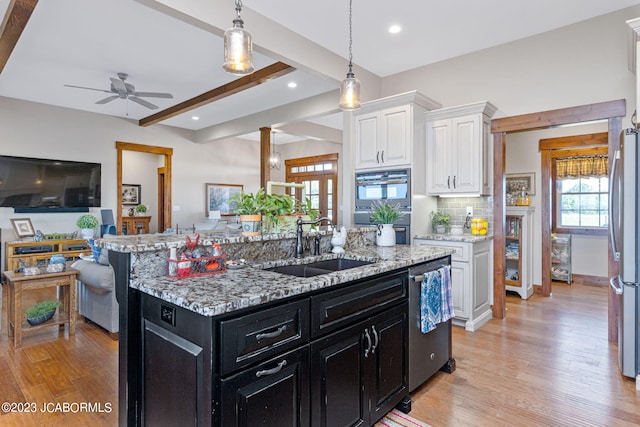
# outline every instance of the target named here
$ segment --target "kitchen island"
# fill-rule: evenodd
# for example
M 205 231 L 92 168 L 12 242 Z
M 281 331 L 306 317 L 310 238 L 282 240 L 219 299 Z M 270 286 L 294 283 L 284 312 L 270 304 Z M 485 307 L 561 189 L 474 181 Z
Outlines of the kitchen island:
M 183 245 L 186 236 L 164 235 L 110 238 L 99 243 L 109 249 L 109 258 L 116 274 L 116 288 L 120 309 L 120 425 L 254 425 L 258 424 L 302 426 L 371 425 L 408 396 L 407 379 L 407 295 L 408 267 L 438 259 L 447 265 L 451 249 L 400 245 L 386 249 L 370 245 L 374 238 L 371 231 L 350 231 L 345 255 L 326 253 L 330 246 L 325 242 L 321 256 L 295 259 L 290 255 L 295 237 L 291 235 L 266 236 L 250 239 L 202 237 L 201 244 L 217 243 L 234 258 L 242 253 L 251 265 L 222 273 L 186 279 L 166 277 L 166 261 L 170 248 Z M 297 277 L 264 269 L 339 258 L 371 262 L 365 265 L 310 277 Z

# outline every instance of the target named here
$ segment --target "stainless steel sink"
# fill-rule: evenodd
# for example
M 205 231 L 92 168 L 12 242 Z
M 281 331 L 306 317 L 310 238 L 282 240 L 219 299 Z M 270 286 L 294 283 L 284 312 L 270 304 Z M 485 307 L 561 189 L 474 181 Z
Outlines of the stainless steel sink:
M 330 260 L 320 261 L 304 264 L 292 265 L 267 268 L 266 270 L 299 277 L 310 277 L 358 267 L 365 265 L 372 264 L 372 261 L 365 261 L 345 259 L 340 258 Z

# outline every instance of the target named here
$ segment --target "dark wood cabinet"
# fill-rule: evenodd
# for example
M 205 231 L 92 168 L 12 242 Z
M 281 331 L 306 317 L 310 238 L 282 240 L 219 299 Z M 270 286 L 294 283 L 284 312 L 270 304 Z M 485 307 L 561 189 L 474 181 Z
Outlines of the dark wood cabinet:
M 311 343 L 311 412 L 312 426 L 352 426 L 371 425 L 393 408 L 408 393 L 407 372 L 408 357 L 406 344 L 407 334 L 406 309 L 406 303 L 360 322 L 346 329 L 327 336 Z
M 309 347 L 306 345 L 301 348 L 269 360 L 254 367 L 242 371 L 219 381 L 219 394 L 221 398 L 220 419 L 220 425 L 227 427 L 272 426 L 287 427 L 307 427 L 309 423 Z
M 142 406 L 141 411 L 142 424 L 150 426 L 212 426 L 212 372 L 211 365 L 213 345 L 211 319 L 142 293 L 142 316 L 141 359 L 143 368 L 140 372 Z

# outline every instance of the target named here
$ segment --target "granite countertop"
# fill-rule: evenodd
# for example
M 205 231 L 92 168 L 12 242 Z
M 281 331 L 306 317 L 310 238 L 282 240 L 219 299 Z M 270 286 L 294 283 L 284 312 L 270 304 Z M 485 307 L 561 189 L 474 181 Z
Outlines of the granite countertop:
M 493 239 L 493 235 L 480 235 L 464 234 L 460 235 L 444 234 L 433 234 L 417 235 L 413 237 L 416 239 L 429 240 L 446 241 L 463 242 L 472 243 L 479 242 Z
M 237 269 L 229 269 L 224 273 L 187 279 L 175 279 L 167 277 L 151 278 L 139 278 L 132 281 L 130 287 L 205 316 L 214 316 L 253 306 L 294 296 L 402 268 L 450 255 L 453 251 L 449 249 L 426 246 L 415 246 L 397 245 L 393 247 L 367 246 L 352 250 L 340 255 L 330 254 L 299 259 L 291 259 L 252 265 Z M 333 259 L 339 257 L 376 262 L 372 264 L 307 278 L 302 278 L 261 269 L 281 265 L 302 264 L 320 260 Z

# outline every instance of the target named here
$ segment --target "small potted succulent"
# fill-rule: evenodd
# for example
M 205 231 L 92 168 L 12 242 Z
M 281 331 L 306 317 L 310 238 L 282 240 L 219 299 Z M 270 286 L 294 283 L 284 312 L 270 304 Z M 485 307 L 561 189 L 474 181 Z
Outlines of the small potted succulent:
M 140 204 L 135 207 L 135 211 L 136 215 L 141 216 L 143 216 L 147 211 L 147 206 L 143 204 Z
M 442 234 L 446 233 L 449 228 L 450 222 L 450 215 L 441 211 L 431 211 L 431 219 L 433 232 L 436 233 Z
M 86 239 L 93 238 L 95 230 L 99 223 L 97 219 L 94 215 L 90 214 L 85 214 L 80 216 L 77 221 L 77 225 L 80 229 L 82 238 Z
M 381 246 L 394 246 L 396 241 L 395 236 L 395 231 L 392 225 L 405 214 L 398 203 L 393 204 L 385 200 L 380 201 L 372 201 L 370 219 L 377 224 L 376 245 Z
M 264 189 L 260 188 L 255 194 L 241 192 L 232 194 L 229 202 L 235 206 L 234 213 L 239 215 L 242 228 L 242 235 L 247 236 L 255 236 L 260 234 L 261 223 L 262 219 L 262 214 L 265 204 L 265 198 Z
M 43 323 L 50 319 L 54 316 L 56 310 L 60 304 L 60 301 L 56 300 L 48 300 L 46 301 L 42 301 L 35 304 L 33 306 L 26 310 L 26 314 L 28 323 L 33 326 L 38 324 Z

